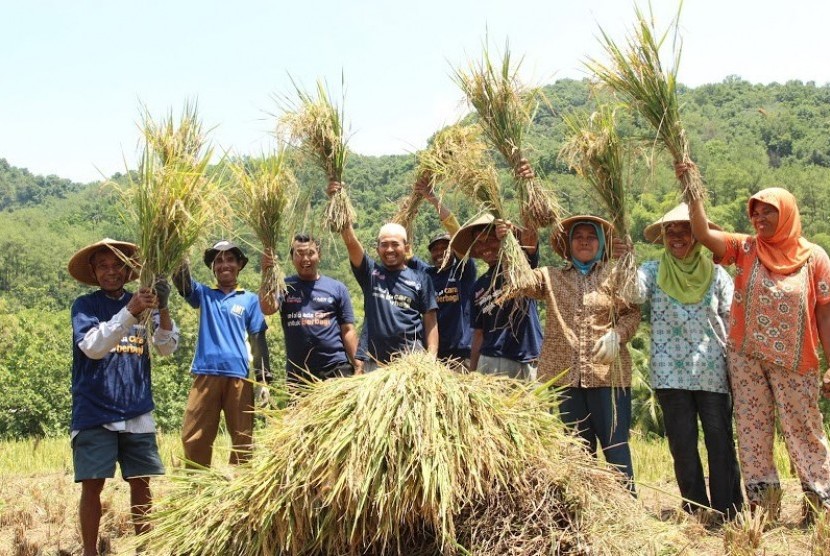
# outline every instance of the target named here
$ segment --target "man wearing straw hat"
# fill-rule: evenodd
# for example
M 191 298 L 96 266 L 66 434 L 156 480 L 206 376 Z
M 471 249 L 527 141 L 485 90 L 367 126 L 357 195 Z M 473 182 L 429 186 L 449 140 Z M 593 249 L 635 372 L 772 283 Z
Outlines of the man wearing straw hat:
M 153 291 L 145 286 L 133 294 L 123 289 L 126 283 L 138 277 L 130 261 L 137 250 L 137 245 L 107 238 L 83 248 L 74 254 L 68 265 L 69 274 L 81 283 L 100 288 L 76 299 L 71 310 L 73 333 L 72 396 L 72 416 L 71 433 L 75 479 L 82 487 L 79 513 L 84 555 L 97 555 L 98 533 L 102 511 L 101 493 L 106 479 L 114 477 L 116 460 L 130 488 L 131 509 L 136 535 L 144 532 L 150 527 L 143 519 L 151 506 L 150 477 L 165 474 L 156 443 L 151 384 L 149 347 L 142 313 L 150 309 L 155 328 L 152 343 L 160 355 L 170 355 L 178 346 L 178 332 L 168 311 L 169 285 L 162 279 L 157 280 Z
M 248 259 L 238 246 L 228 240 L 221 240 L 204 252 L 203 263 L 211 269 L 216 279 L 214 287 L 203 284 L 192 279 L 187 262 L 173 276 L 174 285 L 190 306 L 200 310 L 199 328 L 196 350 L 192 364 L 193 384 L 187 401 L 182 432 L 182 441 L 187 465 L 210 467 L 212 456 L 212 446 L 218 432 L 221 413 L 224 413 L 227 430 L 231 437 L 232 448 L 229 460 L 232 466 L 250 459 L 252 443 L 254 399 L 252 383 L 249 379 L 249 365 L 252 357 L 256 381 L 269 383 L 271 379 L 268 350 L 265 340 L 266 324 L 257 294 L 241 289 L 238 284 L 238 273 L 246 266 Z M 267 397 L 268 388 L 262 388 L 261 394 Z
M 535 300 L 524 298 L 506 300 L 500 304 L 496 302 L 502 295 L 502 281 L 497 271 L 501 241 L 496 235 L 495 220 L 491 214 L 484 214 L 463 227 L 452 238 L 450 248 L 459 259 L 471 256 L 482 260 L 490 267 L 475 283 L 471 308 L 472 322 L 472 336 L 470 368 L 483 373 L 499 375 L 528 380 L 536 380 L 536 362 L 540 353 L 542 334 Z M 522 230 L 520 240 L 532 268 L 538 266 L 539 259 L 536 232 Z
M 394 355 L 408 351 L 424 349 L 435 355 L 438 349 L 437 304 L 431 279 L 424 272 L 408 267 L 406 258 L 408 243 L 406 230 L 399 224 L 386 223 L 380 228 L 377 238 L 377 252 L 380 263 L 370 258 L 355 233 L 351 223 L 343 228 L 341 236 L 347 249 L 353 273 L 364 294 L 365 326 L 367 337 L 363 372 L 372 372 L 379 365 L 388 363 Z M 341 188 L 340 182 L 330 181 L 327 191 L 328 195 L 332 195 Z

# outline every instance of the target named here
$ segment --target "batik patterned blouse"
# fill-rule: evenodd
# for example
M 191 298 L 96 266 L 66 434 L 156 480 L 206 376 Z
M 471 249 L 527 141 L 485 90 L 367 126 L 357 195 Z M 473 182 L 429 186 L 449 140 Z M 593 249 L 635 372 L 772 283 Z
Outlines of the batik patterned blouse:
M 651 261 L 642 265 L 638 272 L 639 290 L 643 300 L 651 305 L 651 330 L 650 379 L 652 387 L 658 389 L 676 389 L 728 393 L 728 375 L 725 349 L 727 338 L 726 326 L 733 295 L 732 279 L 722 267 L 716 266 L 710 287 L 700 302 L 692 304 L 684 304 L 671 297 L 657 285 L 659 261 Z

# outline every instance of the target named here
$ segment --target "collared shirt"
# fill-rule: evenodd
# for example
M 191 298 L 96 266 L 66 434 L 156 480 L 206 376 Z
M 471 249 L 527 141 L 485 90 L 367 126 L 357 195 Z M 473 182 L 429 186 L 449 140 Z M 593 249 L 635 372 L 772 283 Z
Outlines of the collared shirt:
M 631 383 L 632 364 L 630 355 L 625 345 L 634 336 L 640 320 L 640 311 L 637 306 L 628 304 L 613 294 L 615 275 L 612 271 L 613 265 L 598 263 L 589 274 L 583 275 L 570 264 L 563 268 L 546 267 L 534 270 L 538 287 L 525 293 L 547 303 L 545 333 L 538 369 L 538 379 L 543 382 L 558 377 L 554 384 L 562 386 L 590 388 L 599 387 L 629 387 Z M 610 365 L 592 362 L 592 351 L 595 344 L 604 334 L 613 329 L 620 335 L 620 357 Z
M 701 301 L 693 304 L 684 304 L 671 297 L 656 284 L 660 261 L 650 261 L 643 264 L 638 271 L 639 291 L 643 301 L 651 305 L 651 327 L 650 382 L 654 389 L 677 389 L 729 393 L 728 377 L 726 356 L 727 322 L 734 289 L 732 279 L 721 266 L 716 266 L 712 283 Z
M 193 280 L 191 294 L 185 298 L 191 307 L 200 309 L 199 329 L 195 354 L 191 369 L 192 374 L 200 374 L 238 378 L 249 378 L 250 349 L 247 341 L 249 336 L 265 331 L 267 327 L 257 295 L 240 288 L 228 293 L 223 292 L 218 286 L 210 287 Z

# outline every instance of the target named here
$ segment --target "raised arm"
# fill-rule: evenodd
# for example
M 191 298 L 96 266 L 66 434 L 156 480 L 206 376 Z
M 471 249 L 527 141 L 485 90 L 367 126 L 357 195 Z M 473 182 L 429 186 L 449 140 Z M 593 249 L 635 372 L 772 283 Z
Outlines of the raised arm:
M 727 247 L 724 233 L 719 231 L 710 229 L 709 226 L 702 199 L 696 199 L 689 202 L 690 221 L 693 237 L 710 250 L 716 259 L 720 259 L 725 255 Z M 689 170 L 689 165 L 684 163 L 675 163 L 675 172 L 678 180 Z
M 270 295 L 266 290 L 266 279 L 269 271 L 275 265 L 273 253 L 271 249 L 267 247 L 262 257 L 262 272 L 261 283 L 258 295 L 261 309 L 264 315 L 268 316 L 277 312 L 280 306 L 279 299 L 273 295 Z
M 519 243 L 528 255 L 534 255 L 538 249 L 538 231 L 534 228 L 527 226 L 520 231 L 519 238 Z M 518 167 L 515 172 L 517 177 L 525 180 L 529 180 L 535 178 L 535 173 L 527 159 L 522 158 Z
M 341 236 L 347 249 L 347 250 L 352 267 L 359 267 L 363 260 L 365 250 L 356 235 L 350 222 L 341 232 Z M 327 189 L 327 195 L 330 197 L 340 190 L 342 186 L 340 182 L 330 180 Z
M 420 194 L 431 204 L 435 207 L 442 223 L 450 234 L 455 233 L 458 229 L 458 224 L 452 213 L 441 201 L 435 194 L 434 189 L 432 185 L 430 176 L 426 175 L 422 175 L 413 186 L 413 191 Z M 454 230 L 452 224 L 453 220 L 455 224 Z M 449 228 L 445 222 L 450 223 Z

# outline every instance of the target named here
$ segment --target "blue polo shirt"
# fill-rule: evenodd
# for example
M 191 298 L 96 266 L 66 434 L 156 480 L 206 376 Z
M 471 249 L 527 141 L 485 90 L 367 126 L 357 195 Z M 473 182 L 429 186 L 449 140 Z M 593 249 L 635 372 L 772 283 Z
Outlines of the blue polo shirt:
M 365 315 L 364 329 L 367 336 L 367 354 L 381 363 L 387 363 L 395 353 L 414 350 L 424 345 L 423 313 L 437 309 L 437 305 L 431 279 L 426 273 L 409 267 L 399 270 L 390 270 L 381 264 L 377 263 L 364 252 L 363 259 L 359 267 L 352 266 L 352 271 L 363 292 Z
M 113 318 L 131 300 L 132 294 L 127 292 L 119 299 L 115 300 L 108 297 L 101 289 L 92 293 L 80 296 L 73 304 L 71 311 L 73 335 L 72 392 L 72 430 L 84 430 L 110 423 L 127 420 L 144 414 L 154 409 L 151 385 L 149 345 L 144 325 L 133 325 L 130 335 L 122 337 L 117 346 L 101 359 L 89 359 L 78 346 L 88 331 Z
M 483 330 L 483 341 L 480 354 L 494 357 L 501 357 L 524 363 L 538 359 L 541 350 L 542 336 L 536 301 L 525 297 L 518 297 L 497 305 L 494 301 L 502 294 L 501 277 L 497 278 L 495 287 L 491 290 L 494 268 L 491 268 L 475 282 L 472 304 L 472 328 Z M 528 256 L 531 267 L 537 268 L 539 260 L 538 252 Z
M 341 325 L 354 324 L 354 312 L 348 290 L 343 283 L 326 276 L 321 276 L 316 280 L 306 281 L 295 275 L 286 279 L 286 293 L 281 299 L 280 312 L 286 347 L 286 372 L 290 375 L 304 375 L 306 370 L 314 375 L 324 376 L 324 371 L 349 362 L 342 340 Z
M 265 331 L 267 327 L 257 295 L 240 288 L 226 294 L 216 286 L 210 287 L 193 280 L 191 295 L 185 298 L 189 305 L 200 310 L 199 328 L 196 349 L 191 369 L 192 374 L 213 375 L 240 378 L 249 378 L 249 349 L 247 341 L 249 335 Z

